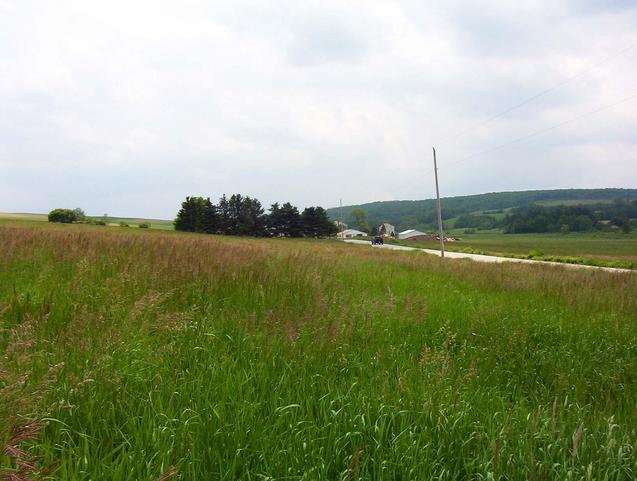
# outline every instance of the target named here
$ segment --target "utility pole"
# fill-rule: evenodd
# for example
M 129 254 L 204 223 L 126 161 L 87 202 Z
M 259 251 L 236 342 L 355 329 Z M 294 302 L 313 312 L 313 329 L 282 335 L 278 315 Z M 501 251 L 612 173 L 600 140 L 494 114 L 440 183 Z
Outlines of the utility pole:
M 343 212 L 342 199 L 340 199 L 340 222 L 341 240 L 344 241 L 344 231 L 343 216 Z
M 435 148 L 433 148 L 433 154 L 434 166 L 435 178 L 437 201 L 437 212 L 439 233 L 440 241 L 440 245 L 441 257 L 445 257 L 444 244 L 444 240 L 442 220 L 441 211 L 441 206 L 439 190 L 438 173 Z

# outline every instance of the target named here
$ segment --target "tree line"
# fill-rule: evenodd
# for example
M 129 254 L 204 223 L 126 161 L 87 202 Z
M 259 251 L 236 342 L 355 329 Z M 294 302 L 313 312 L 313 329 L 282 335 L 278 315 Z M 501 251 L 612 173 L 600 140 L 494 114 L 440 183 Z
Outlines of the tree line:
M 502 225 L 505 233 L 531 233 L 554 232 L 577 232 L 595 230 L 611 230 L 615 228 L 621 229 L 623 233 L 628 233 L 632 230 L 633 218 L 637 218 L 637 201 L 626 201 L 622 199 L 617 199 L 611 203 L 588 206 L 583 205 L 567 206 L 563 205 L 553 206 L 546 206 L 534 205 L 516 209 L 504 218 Z
M 486 230 L 498 228 L 502 225 L 501 224 L 496 217 L 484 214 L 462 214 L 457 219 L 454 225 L 455 228 L 474 228 L 480 230 Z
M 549 201 L 553 203 L 576 204 L 589 203 L 593 200 L 608 204 L 618 198 L 633 200 L 637 198 L 637 189 L 565 189 L 563 190 L 551 190 L 491 193 L 467 196 L 447 197 L 442 199 L 442 213 L 443 221 L 465 214 L 502 210 L 542 203 Z M 360 208 L 366 210 L 369 227 L 377 226 L 384 222 L 388 222 L 396 226 L 397 231 L 413 228 L 426 231 L 437 228 L 437 216 L 435 199 L 412 201 L 384 201 L 343 207 L 343 219 L 347 222 L 353 209 Z M 328 209 L 328 213 L 332 219 L 340 219 L 341 210 L 337 207 Z M 493 221 L 482 218 L 481 222 L 486 226 Z M 464 227 L 480 227 L 470 225 Z
M 183 201 L 174 221 L 175 230 L 181 231 L 228 235 L 263 237 L 326 237 L 337 233 L 337 227 L 329 218 L 325 209 L 319 206 L 305 208 L 301 213 L 298 208 L 287 202 L 281 205 L 277 203 L 272 204 L 267 212 L 256 198 L 235 194 L 229 197 L 224 194 L 215 205 L 209 198 L 190 196 Z

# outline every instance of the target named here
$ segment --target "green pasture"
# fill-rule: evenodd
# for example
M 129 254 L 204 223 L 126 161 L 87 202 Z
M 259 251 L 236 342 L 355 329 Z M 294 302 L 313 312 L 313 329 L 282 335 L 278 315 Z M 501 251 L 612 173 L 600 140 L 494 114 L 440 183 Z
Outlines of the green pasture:
M 140 223 L 149 223 L 152 229 L 167 230 L 174 230 L 173 222 L 172 220 L 139 218 L 117 217 L 108 216 L 108 226 L 113 227 L 119 227 L 121 222 L 126 222 L 130 227 L 134 228 L 138 227 Z M 48 218 L 47 214 L 19 213 L 8 213 L 0 212 L 0 223 L 9 221 L 16 222 L 30 222 L 34 221 L 41 222 L 47 222 Z M 101 219 L 101 216 L 87 216 L 92 219 Z
M 461 239 L 461 244 L 480 249 L 492 250 L 517 254 L 524 254 L 534 249 L 542 250 L 547 255 L 582 256 L 637 261 L 637 232 L 626 234 L 612 232 L 608 233 L 599 232 L 593 233 L 577 233 L 563 234 L 559 233 L 545 234 L 505 234 L 498 232 L 478 232 L 474 234 L 457 234 Z
M 615 232 L 528 234 L 504 234 L 499 231 L 477 231 L 472 234 L 465 234 L 462 229 L 450 232 L 460 240 L 446 243 L 446 249 L 453 251 L 464 251 L 506 256 L 515 255 L 523 256 L 534 252 L 538 259 L 572 261 L 578 263 L 606 265 L 620 267 L 637 267 L 637 232 L 626 234 Z M 435 249 L 439 249 L 439 243 L 435 241 L 395 241 L 401 244 L 410 246 Z
M 637 472 L 637 276 L 528 265 L 490 265 L 327 242 L 268 239 L 259 240 L 77 225 L 23 224 L 5 222 L 0 225 L 0 439 L 0 476 L 11 479 L 23 461 L 22 477 L 67 480 L 409 480 L 632 480 Z

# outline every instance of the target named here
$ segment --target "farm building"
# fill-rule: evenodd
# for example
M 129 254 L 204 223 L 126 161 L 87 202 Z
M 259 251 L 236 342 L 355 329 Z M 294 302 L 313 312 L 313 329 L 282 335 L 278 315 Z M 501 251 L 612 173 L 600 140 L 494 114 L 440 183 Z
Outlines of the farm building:
M 370 234 L 354 229 L 345 229 L 342 233 L 342 234 L 344 238 L 348 238 L 359 237 L 367 236 Z M 339 232 L 338 236 L 340 237 L 341 234 Z
M 388 237 L 393 236 L 394 238 L 396 234 L 394 226 L 388 223 L 382 223 L 378 228 L 378 235 L 384 237 Z
M 428 240 L 432 238 L 425 233 L 414 229 L 408 229 L 398 234 L 398 239 L 409 240 Z

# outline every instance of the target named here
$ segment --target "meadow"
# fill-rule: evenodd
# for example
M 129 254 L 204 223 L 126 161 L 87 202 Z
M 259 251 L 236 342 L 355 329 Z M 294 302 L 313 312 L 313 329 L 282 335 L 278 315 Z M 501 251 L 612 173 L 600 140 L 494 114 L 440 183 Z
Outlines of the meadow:
M 330 241 L 234 238 L 148 230 L 6 222 L 0 225 L 0 479 L 119 480 L 555 480 L 632 480 L 637 473 L 637 275 L 519 264 L 488 264 L 447 260 L 416 252 L 392 252 Z

